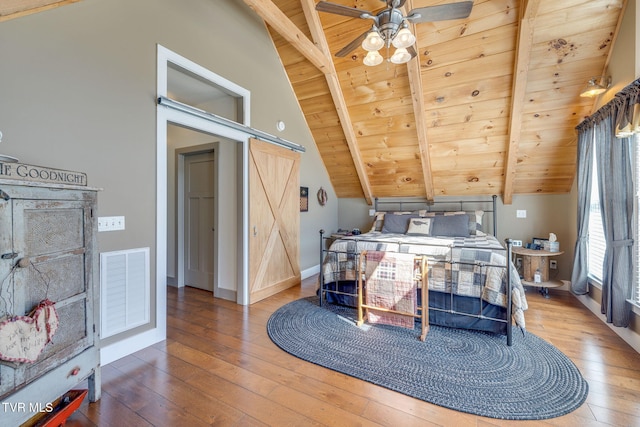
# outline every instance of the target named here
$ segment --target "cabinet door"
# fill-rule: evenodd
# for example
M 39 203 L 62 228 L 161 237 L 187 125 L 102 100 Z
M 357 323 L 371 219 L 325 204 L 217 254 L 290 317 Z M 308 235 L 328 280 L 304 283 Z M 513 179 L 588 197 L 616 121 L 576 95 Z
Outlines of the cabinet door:
M 93 302 L 91 252 L 92 211 L 90 203 L 85 201 L 49 200 L 26 200 L 14 199 L 13 204 L 13 249 L 23 261 L 13 274 L 15 292 L 13 304 L 16 315 L 29 313 L 41 300 L 48 299 L 54 302 L 59 319 L 59 327 L 51 343 L 47 344 L 36 363 L 21 365 L 16 374 L 17 384 L 29 381 L 76 355 L 93 344 Z

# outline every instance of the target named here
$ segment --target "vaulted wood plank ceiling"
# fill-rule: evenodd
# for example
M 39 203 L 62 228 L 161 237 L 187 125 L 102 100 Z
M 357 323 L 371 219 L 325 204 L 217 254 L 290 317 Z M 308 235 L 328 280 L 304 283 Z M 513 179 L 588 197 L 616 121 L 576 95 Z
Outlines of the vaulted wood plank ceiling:
M 413 25 L 418 55 L 406 65 L 386 63 L 370 68 L 361 64 L 365 51 L 359 47 L 342 59 L 333 55 L 370 27 L 371 21 L 315 11 L 316 0 L 244 0 L 266 23 L 338 197 L 365 197 L 416 196 L 501 194 L 505 203 L 511 203 L 514 194 L 549 194 L 570 192 L 576 170 L 576 125 L 593 110 L 595 100 L 578 96 L 590 77 L 604 75 L 627 0 L 475 0 L 469 18 L 425 23 Z M 80 0 L 5 0 L 0 6 L 0 21 L 72 3 Z M 386 6 L 382 0 L 331 0 L 335 3 L 376 13 Z M 459 0 L 407 0 L 403 10 L 448 3 Z
M 605 74 L 609 57 L 626 4 L 626 0 L 475 0 L 470 16 L 466 19 L 421 23 L 414 26 L 418 55 L 406 65 L 396 65 L 386 62 L 375 67 L 364 67 L 362 60 L 366 52 L 360 46 L 342 59 L 333 55 L 371 26 L 371 21 L 315 11 L 316 0 L 243 0 L 266 22 L 338 197 L 373 197 L 501 194 L 505 203 L 511 203 L 514 194 L 552 194 L 570 192 L 576 170 L 576 125 L 592 112 L 594 99 L 579 96 L 589 78 Z M 312 41 L 320 52 L 332 60 L 332 64 L 319 66 L 310 61 L 309 55 L 296 46 L 303 37 Z M 376 13 L 385 7 L 385 2 L 378 0 L 331 0 L 335 3 Z M 405 12 L 414 8 L 451 3 L 457 0 L 406 0 Z M 293 24 L 296 34 L 280 29 L 283 18 Z M 339 93 L 331 86 L 339 83 Z

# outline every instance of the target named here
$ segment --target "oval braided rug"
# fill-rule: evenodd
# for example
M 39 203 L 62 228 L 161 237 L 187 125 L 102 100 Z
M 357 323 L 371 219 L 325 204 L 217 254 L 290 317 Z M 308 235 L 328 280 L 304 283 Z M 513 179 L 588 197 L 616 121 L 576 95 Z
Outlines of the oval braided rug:
M 555 347 L 533 334 L 514 329 L 513 346 L 506 346 L 506 337 L 486 333 L 432 326 L 424 343 L 419 340 L 419 328 L 412 330 L 396 327 L 366 324 L 359 328 L 354 321 L 356 315 L 354 309 L 326 304 L 322 307 L 318 307 L 317 296 L 290 302 L 276 311 L 268 320 L 267 331 L 272 341 L 285 351 L 302 359 L 328 368 L 443 407 L 487 417 L 517 420 L 532 420 L 552 418 L 566 414 L 578 408 L 587 398 L 588 385 L 574 364 Z

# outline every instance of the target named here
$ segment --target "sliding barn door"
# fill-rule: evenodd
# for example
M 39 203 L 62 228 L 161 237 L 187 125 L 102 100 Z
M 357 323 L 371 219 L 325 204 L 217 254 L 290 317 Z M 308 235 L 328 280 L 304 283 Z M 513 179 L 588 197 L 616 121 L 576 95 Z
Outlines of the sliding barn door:
M 300 154 L 271 144 L 252 139 L 250 143 L 250 205 L 249 256 L 250 304 L 288 288 L 300 284 L 299 249 L 299 220 L 300 210 L 299 187 L 299 174 Z

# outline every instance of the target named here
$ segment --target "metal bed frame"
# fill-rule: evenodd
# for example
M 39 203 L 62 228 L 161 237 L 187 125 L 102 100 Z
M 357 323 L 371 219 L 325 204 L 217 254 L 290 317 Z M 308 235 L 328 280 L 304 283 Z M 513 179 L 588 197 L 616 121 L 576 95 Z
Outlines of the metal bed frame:
M 507 346 L 512 346 L 513 323 L 512 318 L 512 288 L 511 284 L 512 272 L 510 266 L 512 258 L 512 239 L 505 239 L 506 248 L 500 249 L 505 251 L 505 265 L 492 264 L 483 262 L 472 262 L 456 261 L 449 257 L 447 261 L 429 259 L 430 266 L 436 263 L 442 263 L 471 265 L 483 268 L 493 267 L 506 268 L 506 279 L 508 285 L 506 291 L 507 300 L 506 307 L 506 319 L 498 318 L 482 315 L 484 304 L 490 304 L 482 299 L 482 291 L 479 296 L 480 308 L 479 313 L 470 313 L 455 311 L 453 307 L 453 286 L 450 286 L 449 298 L 451 303 L 449 309 L 433 307 L 429 307 L 429 311 L 439 311 L 455 315 L 459 315 L 503 323 L 506 323 Z M 482 210 L 486 213 L 492 213 L 492 235 L 497 238 L 496 200 L 497 196 L 493 195 L 491 200 L 444 200 L 425 203 L 424 199 L 413 199 L 382 201 L 375 199 L 375 205 L 376 212 L 386 212 L 425 209 L 429 212 L 440 212 L 456 210 L 463 211 L 468 213 L 475 212 L 476 209 L 465 209 L 465 206 L 486 206 L 491 202 L 491 208 Z M 353 236 L 349 239 L 355 242 L 356 248 L 354 253 L 331 250 L 329 245 L 334 239 L 330 237 L 324 236 L 325 231 L 320 229 L 320 263 L 319 286 L 319 305 L 324 305 L 324 293 L 331 293 L 344 295 L 358 299 L 358 289 L 356 285 L 355 293 L 342 292 L 338 288 L 340 280 L 336 282 L 335 290 L 325 288 L 323 269 L 324 260 L 329 253 L 344 253 L 354 256 L 357 261 L 362 250 L 358 248 L 358 244 L 373 241 Z M 444 246 L 459 249 L 489 250 L 493 251 L 497 249 L 490 249 L 460 245 L 424 243 L 424 247 Z M 411 245 L 416 247 L 422 244 L 406 243 L 399 241 L 389 240 L 383 242 L 396 245 L 399 252 L 402 246 Z M 360 263 L 356 261 L 358 265 L 355 277 L 356 284 L 361 274 Z M 387 210 L 382 210 L 378 208 L 384 204 L 398 207 Z M 432 209 L 439 205 L 445 206 L 438 210 Z

